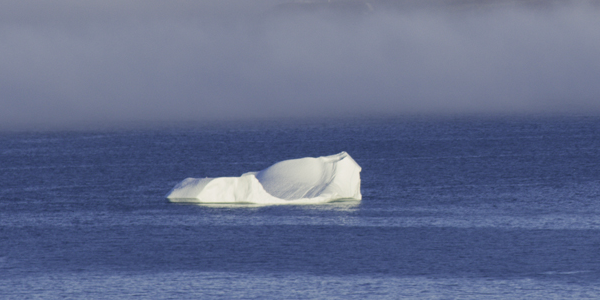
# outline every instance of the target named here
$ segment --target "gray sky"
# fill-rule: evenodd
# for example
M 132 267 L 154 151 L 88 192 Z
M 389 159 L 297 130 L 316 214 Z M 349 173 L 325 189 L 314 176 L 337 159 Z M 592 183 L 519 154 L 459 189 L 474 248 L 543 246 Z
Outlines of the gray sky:
M 134 1 L 130 0 L 49 1 L 5 0 L 0 5 L 0 129 L 69 126 L 82 123 L 103 124 L 144 121 L 189 121 L 420 114 L 524 114 L 532 113 L 600 115 L 600 7 L 586 2 L 537 8 L 507 4 L 482 6 L 477 8 L 438 6 L 406 10 L 386 9 L 373 2 L 373 11 L 341 13 L 335 11 L 283 12 L 275 7 L 285 1 L 273 0 Z

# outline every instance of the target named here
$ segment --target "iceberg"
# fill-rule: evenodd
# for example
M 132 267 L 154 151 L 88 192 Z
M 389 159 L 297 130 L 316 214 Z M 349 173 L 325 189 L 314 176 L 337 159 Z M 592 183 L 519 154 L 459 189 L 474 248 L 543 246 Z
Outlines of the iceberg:
M 199 178 L 187 178 L 176 185 L 166 196 L 171 202 L 214 203 L 284 204 L 312 204 L 325 203 L 343 199 L 352 200 L 362 200 L 360 189 L 360 174 L 361 168 L 348 153 L 342 152 L 334 155 L 318 157 L 310 157 L 281 161 L 259 172 L 249 172 L 237 177 Z

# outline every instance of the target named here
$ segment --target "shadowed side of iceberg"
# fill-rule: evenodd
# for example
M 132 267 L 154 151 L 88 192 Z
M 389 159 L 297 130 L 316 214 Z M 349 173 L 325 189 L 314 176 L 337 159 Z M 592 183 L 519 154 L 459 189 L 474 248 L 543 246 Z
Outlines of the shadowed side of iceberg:
M 343 198 L 361 199 L 360 188 L 360 179 L 359 175 L 361 168 L 345 151 L 335 155 L 314 158 L 310 157 L 283 161 L 255 174 L 257 178 L 267 192 L 276 197 L 287 200 L 293 200 L 318 197 L 322 195 L 329 194 L 338 199 Z
M 264 189 L 254 175 L 249 174 L 239 177 L 230 177 L 208 178 L 199 179 L 197 178 L 188 178 L 177 184 L 167 196 L 168 199 L 173 202 L 190 202 L 213 203 L 276 203 L 282 200 L 269 195 Z
M 217 203 L 289 204 L 312 204 L 329 202 L 341 199 L 361 200 L 362 196 L 360 192 L 360 167 L 345 151 L 335 155 L 314 158 L 310 157 L 283 161 L 259 172 L 246 173 L 239 177 L 199 178 L 188 178 L 177 184 L 166 197 L 172 202 Z

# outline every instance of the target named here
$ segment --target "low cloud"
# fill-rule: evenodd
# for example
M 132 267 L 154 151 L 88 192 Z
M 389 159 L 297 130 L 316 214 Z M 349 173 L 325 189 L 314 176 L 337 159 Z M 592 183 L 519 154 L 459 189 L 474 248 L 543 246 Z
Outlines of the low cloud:
M 156 122 L 267 119 L 377 115 L 443 114 L 577 114 L 600 115 L 600 58 L 600 9 L 588 2 L 538 7 L 511 4 L 472 6 L 433 5 L 429 7 L 395 8 L 372 2 L 364 9 L 341 10 L 329 7 L 283 9 L 280 1 L 172 1 L 87 1 L 83 3 L 64 0 L 47 2 L 46 8 L 29 1 L 7 1 L 0 17 L 0 129 L 34 126 L 54 127 L 85 123 L 112 124 L 142 121 Z

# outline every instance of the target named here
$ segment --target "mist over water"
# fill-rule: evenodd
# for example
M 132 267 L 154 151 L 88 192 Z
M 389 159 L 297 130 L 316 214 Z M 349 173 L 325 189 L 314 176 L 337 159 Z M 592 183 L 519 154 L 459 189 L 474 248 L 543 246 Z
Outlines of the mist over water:
M 512 114 L 600 114 L 600 30 L 600 9 L 596 2 L 574 2 L 532 6 L 503 1 L 449 5 L 442 2 L 419 6 L 406 1 L 352 2 L 354 6 L 303 5 L 281 1 L 131 1 L 74 3 L 66 0 L 41 3 L 31 1 L 4 1 L 0 8 L 0 130 L 38 126 L 50 128 L 86 123 L 97 124 L 115 124 L 140 121 L 158 122 L 306 118 L 385 115 Z

